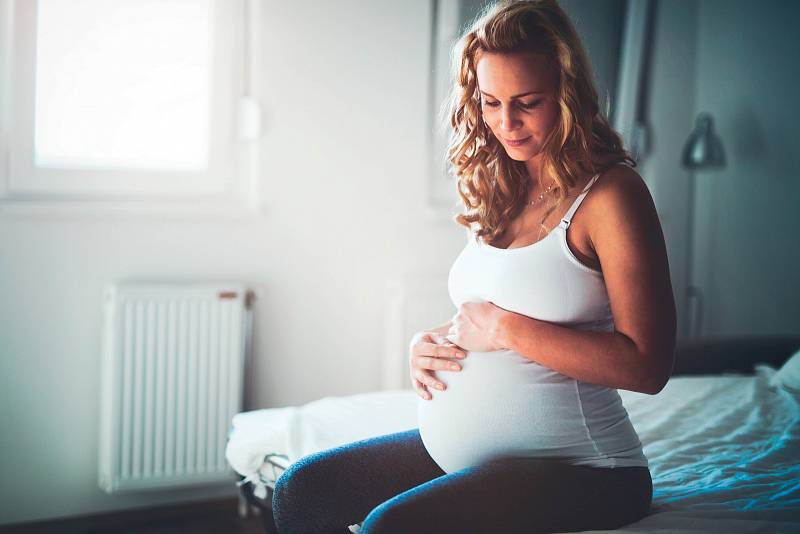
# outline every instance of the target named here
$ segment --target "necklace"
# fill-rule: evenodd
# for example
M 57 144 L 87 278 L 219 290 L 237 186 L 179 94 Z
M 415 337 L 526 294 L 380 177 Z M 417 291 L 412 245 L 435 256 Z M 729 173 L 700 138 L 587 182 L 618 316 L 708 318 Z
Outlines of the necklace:
M 536 198 L 526 203 L 526 208 L 530 207 L 537 203 L 541 201 L 544 197 L 552 188 L 555 182 L 553 182 Z

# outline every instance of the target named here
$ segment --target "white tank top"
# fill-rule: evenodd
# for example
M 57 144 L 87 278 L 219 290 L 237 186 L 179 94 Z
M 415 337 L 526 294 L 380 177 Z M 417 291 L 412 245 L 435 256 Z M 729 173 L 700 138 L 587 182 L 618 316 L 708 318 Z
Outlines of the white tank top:
M 479 464 L 500 456 L 515 456 L 559 458 L 571 464 L 605 467 L 649 465 L 616 389 L 579 381 L 541 365 L 511 350 L 489 352 L 470 351 L 465 359 L 457 361 L 463 366 L 460 372 L 435 371 L 436 377 L 448 386 L 443 392 L 430 388 L 431 400 L 418 399 L 418 426 L 423 443 L 435 462 L 447 473 Z M 566 232 L 572 218 L 599 174 L 588 183 L 559 224 L 542 240 L 527 246 L 510 249 L 497 248 L 471 238 L 451 267 L 448 283 L 450 298 L 456 307 L 466 301 L 491 301 L 502 308 L 544 321 L 582 330 L 613 331 L 613 320 L 602 273 L 579 262 L 567 245 Z

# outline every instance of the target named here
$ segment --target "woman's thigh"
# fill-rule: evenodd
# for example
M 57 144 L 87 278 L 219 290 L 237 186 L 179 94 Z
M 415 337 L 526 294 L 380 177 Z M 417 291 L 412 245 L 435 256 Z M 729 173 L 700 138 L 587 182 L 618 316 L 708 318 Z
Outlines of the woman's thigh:
M 362 526 L 361 534 L 417 533 L 458 534 L 558 532 L 616 528 L 635 521 L 647 514 L 652 496 L 652 484 L 647 467 L 603 468 L 570 465 L 556 461 L 527 458 L 506 458 L 447 474 L 413 488 L 382 503 L 370 512 Z
M 366 439 L 309 455 L 297 460 L 276 481 L 272 501 L 275 524 L 280 534 L 327 533 L 350 533 L 346 526 L 361 522 L 374 507 L 392 497 L 445 474 L 425 450 L 417 428 L 407 431 Z

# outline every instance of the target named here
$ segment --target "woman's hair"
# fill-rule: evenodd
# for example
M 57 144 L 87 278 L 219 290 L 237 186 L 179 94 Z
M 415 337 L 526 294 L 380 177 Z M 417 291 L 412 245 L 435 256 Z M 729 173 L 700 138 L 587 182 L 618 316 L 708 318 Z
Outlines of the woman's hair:
M 560 111 L 557 121 L 542 147 L 542 179 L 546 176 L 555 181 L 556 204 L 541 218 L 540 225 L 561 204 L 583 175 L 598 173 L 619 162 L 637 165 L 624 148 L 621 137 L 614 131 L 600 111 L 590 63 L 573 24 L 554 0 L 505 0 L 486 7 L 456 44 L 452 53 L 453 88 L 448 101 L 448 114 L 451 130 L 446 159 L 456 175 L 458 192 L 467 211 L 456 216 L 455 221 L 469 228 L 476 222 L 478 228 L 475 237 L 491 243 L 526 206 L 530 178 L 524 162 L 512 160 L 483 120 L 476 71 L 477 60 L 482 52 L 499 53 L 531 52 L 541 54 L 553 61 L 558 73 L 556 94 Z

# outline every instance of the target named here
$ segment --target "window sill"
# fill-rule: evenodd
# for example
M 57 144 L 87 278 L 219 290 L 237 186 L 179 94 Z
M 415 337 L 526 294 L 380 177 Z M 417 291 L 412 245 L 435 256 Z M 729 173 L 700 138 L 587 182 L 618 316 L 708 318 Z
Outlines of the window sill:
M 262 206 L 255 202 L 238 199 L 167 200 L 163 199 L 153 200 L 101 199 L 21 198 L 6 197 L 0 199 L 0 218 L 69 219 L 152 219 L 195 220 L 202 219 L 239 221 L 244 222 L 261 220 L 265 214 Z

